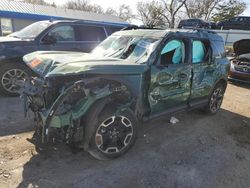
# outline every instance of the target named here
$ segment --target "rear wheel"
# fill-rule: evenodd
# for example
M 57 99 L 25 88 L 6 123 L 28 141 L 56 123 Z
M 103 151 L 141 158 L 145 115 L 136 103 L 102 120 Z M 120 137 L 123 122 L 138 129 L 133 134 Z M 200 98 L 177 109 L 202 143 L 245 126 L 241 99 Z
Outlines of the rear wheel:
M 16 84 L 16 82 L 27 79 L 31 73 L 24 65 L 20 64 L 13 63 L 9 63 L 2 66 L 1 65 L 0 72 L 0 92 L 5 95 L 10 96 L 18 96 L 18 94 L 17 92 L 19 88 Z
M 226 87 L 224 84 L 217 84 L 214 89 L 210 96 L 208 104 L 205 109 L 206 111 L 207 112 L 211 114 L 215 114 L 219 111 L 223 100 Z
M 98 117 L 98 121 L 94 122 L 88 122 L 86 126 L 94 126 L 89 128 L 93 130 L 91 131 L 89 147 L 88 152 L 94 157 L 100 160 L 105 160 L 119 157 L 129 150 L 129 149 L 135 142 L 137 135 L 137 122 L 136 118 L 131 110 L 127 110 L 119 113 L 119 115 L 116 115 L 117 107 L 113 106 L 113 107 L 110 106 L 105 108 L 98 116 L 95 116 L 98 114 L 91 114 L 92 118 L 93 117 Z

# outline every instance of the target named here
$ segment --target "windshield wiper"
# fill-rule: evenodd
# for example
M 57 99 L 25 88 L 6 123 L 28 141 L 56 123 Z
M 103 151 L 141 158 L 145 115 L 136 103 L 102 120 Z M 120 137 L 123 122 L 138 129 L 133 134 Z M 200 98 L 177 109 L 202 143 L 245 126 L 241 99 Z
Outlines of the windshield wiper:
M 15 35 L 11 35 L 9 37 L 19 38 L 21 38 Z
M 117 50 L 110 54 L 106 55 L 108 57 L 112 57 L 113 56 L 119 52 L 125 49 L 126 48 L 121 48 Z

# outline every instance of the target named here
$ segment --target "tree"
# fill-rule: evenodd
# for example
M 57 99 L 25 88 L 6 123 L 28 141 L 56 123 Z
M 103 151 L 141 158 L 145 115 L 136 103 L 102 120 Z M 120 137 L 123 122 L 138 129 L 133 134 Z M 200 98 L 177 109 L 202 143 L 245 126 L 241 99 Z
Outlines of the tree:
M 90 12 L 99 13 L 103 13 L 104 11 L 100 5 L 92 4 L 88 3 L 90 2 L 86 0 L 71 0 L 65 3 L 64 7 L 69 9 L 85 11 Z
M 186 1 L 186 0 L 163 0 L 161 1 L 163 5 L 163 11 L 159 13 L 165 18 L 165 19 L 168 24 L 170 28 L 174 28 L 175 27 L 175 23 L 177 16 L 177 15 L 182 7 L 183 7 Z
M 154 0 L 150 2 L 146 2 L 146 3 L 142 1 L 137 3 L 137 13 L 139 18 L 145 26 L 154 27 L 160 27 L 165 25 L 164 19 L 160 13 L 162 10 L 161 4 L 157 1 Z
M 214 11 L 218 8 L 220 4 L 224 2 L 224 0 L 187 0 L 184 5 L 186 10 L 186 12 L 189 18 L 198 18 L 208 20 L 210 19 Z
M 247 6 L 245 2 L 238 0 L 229 0 L 228 2 L 220 5 L 216 8 L 217 12 L 213 14 L 212 19 L 212 20 L 216 22 L 221 21 L 237 16 L 241 14 L 246 10 Z
M 178 14 L 180 10 L 184 5 L 186 1 L 187 0 L 164 0 L 158 1 L 154 0 L 154 1 L 146 3 L 140 1 L 137 5 L 137 9 L 140 19 L 147 25 L 166 25 L 171 28 L 175 28 L 176 19 L 178 18 Z
M 55 3 L 54 2 L 50 4 L 51 3 L 48 3 L 44 0 L 11 0 L 13 1 L 17 1 L 27 3 L 41 5 L 52 6 L 56 7 Z
M 109 7 L 105 12 L 107 14 L 113 15 L 119 17 L 125 21 L 130 21 L 133 16 L 134 16 L 131 9 L 129 5 L 123 4 L 117 9 L 117 10 L 113 8 Z

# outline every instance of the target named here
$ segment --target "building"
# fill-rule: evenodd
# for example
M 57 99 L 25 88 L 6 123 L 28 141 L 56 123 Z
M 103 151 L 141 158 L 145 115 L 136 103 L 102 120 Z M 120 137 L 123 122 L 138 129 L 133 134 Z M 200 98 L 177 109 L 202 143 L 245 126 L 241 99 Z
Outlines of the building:
M 128 23 L 124 21 L 118 17 L 110 15 L 104 14 L 100 14 L 88 12 L 74 10 L 61 8 L 56 8 L 51 6 L 47 6 L 37 5 L 26 3 L 8 0 L 0 0 L 0 23 L 1 25 L 0 30 L 0 35 L 6 35 L 20 30 L 28 25 L 37 21 L 55 19 L 55 20 L 62 19 L 83 20 L 91 22 L 103 22 L 107 23 L 111 25 L 121 25 L 128 26 Z

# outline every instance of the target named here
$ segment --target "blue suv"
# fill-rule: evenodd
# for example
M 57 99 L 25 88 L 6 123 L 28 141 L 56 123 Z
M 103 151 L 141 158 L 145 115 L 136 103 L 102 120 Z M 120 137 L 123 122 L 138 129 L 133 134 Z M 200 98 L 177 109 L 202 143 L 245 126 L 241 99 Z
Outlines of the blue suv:
M 10 96 L 17 96 L 17 87 L 15 83 L 19 80 L 24 80 L 32 73 L 21 60 L 23 56 L 34 51 L 70 51 L 89 52 L 102 41 L 114 32 L 120 30 L 129 25 L 123 24 L 118 24 L 99 22 L 75 21 L 69 21 L 62 20 L 58 21 L 40 21 L 32 24 L 21 30 L 6 37 L 0 37 L 0 93 Z

